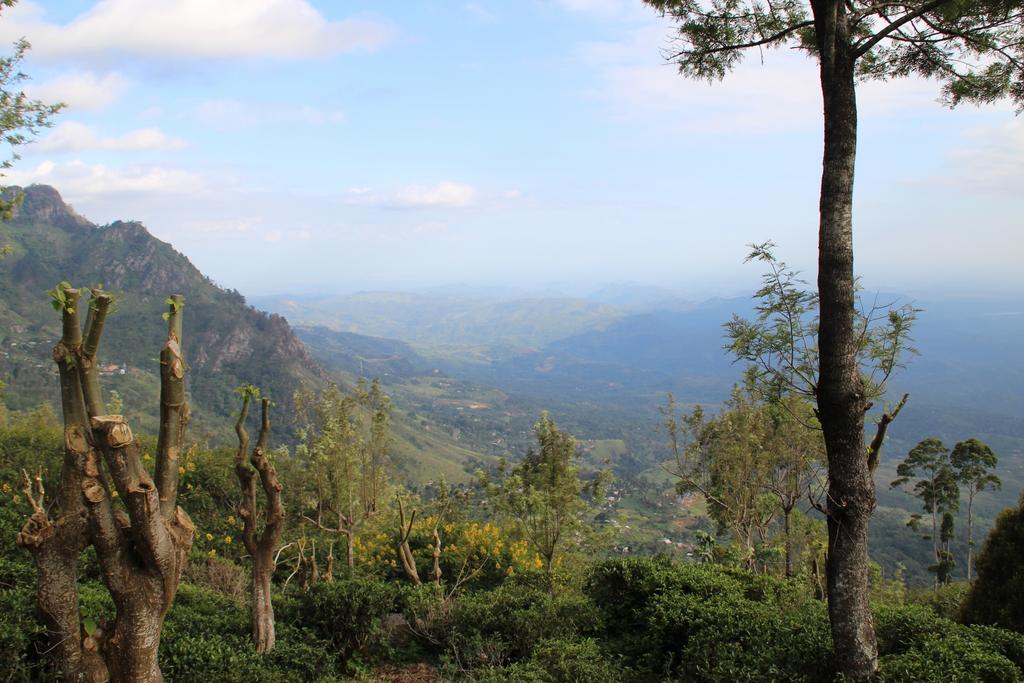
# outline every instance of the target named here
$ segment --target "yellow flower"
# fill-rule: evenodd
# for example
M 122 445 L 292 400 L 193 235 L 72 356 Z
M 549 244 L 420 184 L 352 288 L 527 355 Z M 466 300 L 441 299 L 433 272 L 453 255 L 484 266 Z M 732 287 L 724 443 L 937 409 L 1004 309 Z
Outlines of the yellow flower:
M 12 489 L 9 483 L 5 482 L 0 488 L 5 494 L 10 493 Z
M 117 498 L 119 495 L 118 491 L 115 488 L 111 493 L 111 498 Z
M 179 475 L 184 475 L 185 473 L 185 468 L 180 466 L 179 465 L 178 470 Z
M 13 498 L 13 502 L 20 505 L 21 499 L 20 495 L 15 494 Z
M 235 516 L 232 515 L 227 518 L 228 525 L 234 525 L 236 524 L 236 520 Z
M 232 536 L 228 535 L 224 537 L 224 543 L 230 545 L 232 542 Z
M 196 470 L 196 466 L 194 462 L 190 461 L 187 463 L 187 467 L 188 471 L 194 471 Z
M 208 542 L 213 541 L 214 537 L 212 533 L 206 533 L 205 535 L 206 539 Z
M 143 454 L 142 459 L 146 461 L 149 461 L 151 458 L 150 454 L 148 452 Z
M 209 557 L 214 557 L 216 554 L 216 550 L 214 549 L 210 549 L 207 554 L 208 554 Z

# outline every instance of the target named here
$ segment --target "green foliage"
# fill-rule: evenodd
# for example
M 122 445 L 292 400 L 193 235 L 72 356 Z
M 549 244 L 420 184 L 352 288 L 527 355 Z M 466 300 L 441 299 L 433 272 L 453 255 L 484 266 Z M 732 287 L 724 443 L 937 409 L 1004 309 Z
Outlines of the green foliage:
M 249 612 L 245 605 L 218 594 L 183 583 L 165 622 L 160 653 L 160 666 L 167 680 L 212 680 L 242 683 L 269 681 L 274 682 L 328 680 L 338 671 L 331 643 L 320 639 L 289 621 L 279 620 L 276 646 L 270 654 L 256 654 L 251 645 Z
M 997 467 L 998 459 L 996 455 L 988 445 L 975 438 L 970 438 L 955 445 L 950 455 L 950 463 L 956 473 L 957 480 L 975 492 L 979 492 L 988 489 L 999 489 L 1002 485 L 1000 478 L 991 472 Z
M 596 499 L 600 497 L 606 474 L 602 473 L 589 482 L 582 481 L 577 463 L 579 455 L 574 437 L 560 430 L 548 413 L 543 413 L 533 429 L 539 448 L 530 450 L 521 462 L 496 484 L 482 477 L 490 501 L 495 508 L 515 520 L 524 537 L 543 560 L 545 571 L 550 577 L 557 558 L 571 542 L 589 530 L 587 523 L 596 511 Z
M 670 676 L 688 680 L 817 680 L 831 678 L 829 633 L 823 603 L 809 599 L 798 583 L 718 567 L 680 564 L 661 558 L 602 561 L 593 568 L 585 589 L 606 616 L 606 639 L 610 649 L 638 667 L 638 681 Z
M 936 574 L 937 585 L 948 583 L 955 562 L 950 548 L 954 529 L 953 513 L 959 509 L 960 495 L 959 482 L 955 471 L 951 464 L 949 451 L 938 438 L 927 438 L 918 443 L 897 467 L 897 478 L 891 483 L 892 487 L 904 487 L 913 481 L 910 493 L 921 500 L 923 508 L 931 517 L 931 531 L 925 538 L 932 540 L 934 563 L 928 569 Z M 920 515 L 913 515 L 907 525 L 917 530 L 919 526 Z
M 445 656 L 466 668 L 484 663 L 501 666 L 527 660 L 541 641 L 559 638 L 570 638 L 595 634 L 601 623 L 601 616 L 591 601 L 577 594 L 551 595 L 545 590 L 515 582 L 509 582 L 493 590 L 466 593 L 452 604 L 443 642 Z
M 561 637 L 542 641 L 534 649 L 529 662 L 545 673 L 543 679 L 557 683 L 574 683 L 578 682 L 597 683 L 617 683 L 629 678 L 621 667 L 603 648 L 599 642 L 592 638 L 574 639 Z
M 901 607 L 883 607 L 876 610 L 876 633 L 879 645 L 880 663 L 879 679 L 889 681 L 962 680 L 1021 681 L 1020 654 L 1024 639 L 1007 632 L 994 629 L 987 631 L 957 625 L 939 616 L 928 608 L 912 605 Z
M 329 643 L 338 656 L 345 659 L 384 643 L 383 617 L 391 613 L 400 612 L 405 602 L 406 589 L 403 584 L 356 577 L 330 583 L 318 583 L 301 595 L 291 605 L 284 605 L 277 611 L 282 622 L 293 620 L 301 623 L 317 637 Z
M 1000 513 L 976 560 L 977 578 L 965 602 L 962 613 L 965 623 L 986 624 L 1024 632 L 1024 496 L 1017 508 L 1009 508 Z
M 51 305 L 55 311 L 60 312 L 65 311 L 69 313 L 73 313 L 74 309 L 69 300 L 66 291 L 72 289 L 72 285 L 66 281 L 62 281 L 47 291 Z
M 736 358 L 747 363 L 748 384 L 770 402 L 790 393 L 814 398 L 818 380 L 818 296 L 798 274 L 775 256 L 773 242 L 754 245 L 746 260 L 763 262 L 769 268 L 762 278 L 762 287 L 753 294 L 758 303 L 756 319 L 748 320 L 736 315 L 725 325 L 728 347 Z M 855 326 L 860 332 L 856 338 L 858 363 L 867 398 L 875 399 L 883 395 L 891 373 L 903 367 L 906 355 L 917 352 L 910 344 L 910 331 L 919 311 L 911 306 L 880 305 L 876 302 L 855 311 Z
M 0 660 L 3 664 L 6 680 L 41 680 L 46 678 L 46 666 L 39 654 L 46 649 L 45 630 L 34 617 L 36 582 L 34 567 L 23 557 L 21 561 L 0 557 Z M 3 538 L 12 538 L 5 534 Z
M 955 621 L 959 619 L 962 605 L 971 588 L 971 583 L 959 581 L 940 586 L 937 590 L 927 589 L 922 589 L 911 591 L 907 594 L 907 603 L 927 607 L 939 616 Z
M 37 100 L 30 99 L 18 86 L 29 77 L 20 71 L 20 66 L 30 46 L 27 40 L 21 39 L 14 44 L 14 54 L 0 59 L 0 137 L 11 149 L 10 157 L 0 161 L 0 169 L 8 169 L 20 156 L 17 151 L 19 147 L 31 141 L 39 129 L 51 126 L 51 118 L 65 106 L 61 103 L 49 105 Z M 0 218 L 9 219 L 21 197 L 0 197 Z M 1 3 L 4 6 L 12 6 L 14 1 Z

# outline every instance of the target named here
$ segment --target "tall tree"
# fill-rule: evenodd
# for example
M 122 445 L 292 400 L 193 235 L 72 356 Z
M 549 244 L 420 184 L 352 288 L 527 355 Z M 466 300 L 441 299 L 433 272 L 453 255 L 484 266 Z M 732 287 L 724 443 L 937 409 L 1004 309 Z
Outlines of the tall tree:
M 673 397 L 662 411 L 671 449 L 676 461 L 667 471 L 678 478 L 677 491 L 681 493 L 697 492 L 705 498 L 710 515 L 722 529 L 728 529 L 739 546 L 746 565 L 753 570 L 758 550 L 777 543 L 773 521 L 781 515 L 786 576 L 792 575 L 792 516 L 798 505 L 820 497 L 819 479 L 823 449 L 820 431 L 809 407 L 796 396 L 786 396 L 775 402 L 760 401 L 753 392 L 735 387 L 722 412 L 709 421 L 698 406 L 688 415 L 677 416 Z
M 155 477 L 144 467 L 140 448 L 124 416 L 104 414 L 99 382 L 97 355 L 111 296 L 94 289 L 82 331 L 79 291 L 62 282 L 51 293 L 63 320 L 63 336 L 53 350 L 60 378 L 65 450 L 56 508 L 45 508 L 43 478 L 25 476 L 26 494 L 34 511 L 16 540 L 33 554 L 38 568 L 39 609 L 66 679 L 73 680 L 155 683 L 163 680 L 156 660 L 163 620 L 173 601 L 191 547 L 194 528 L 186 512 L 176 505 L 179 458 L 189 411 L 184 388 L 185 366 L 181 351 L 183 297 L 175 295 L 169 299 L 168 336 L 161 353 L 160 429 L 157 448 Z M 80 625 L 76 569 L 80 553 L 91 544 L 95 549 L 103 579 L 113 599 L 116 613 L 113 623 L 89 627 Z M 125 508 L 114 507 L 111 480 Z
M 362 380 L 351 394 L 346 394 L 334 385 L 328 386 L 317 398 L 302 390 L 296 394 L 296 403 L 303 412 L 307 413 L 305 437 L 297 452 L 308 461 L 313 490 L 314 510 L 302 516 L 322 531 L 343 536 L 346 541 L 346 565 L 351 569 L 355 563 L 355 537 L 365 522 L 377 515 L 380 497 L 387 482 L 386 469 L 390 448 L 390 403 L 376 380 L 368 388 Z
M 242 399 L 242 405 L 235 429 L 239 444 L 235 459 L 235 472 L 240 486 L 242 497 L 239 507 L 239 516 L 243 523 L 242 540 L 252 560 L 252 634 L 257 652 L 269 652 L 274 646 L 276 638 L 275 620 L 271 594 L 271 580 L 276 567 L 275 550 L 283 530 L 285 518 L 282 500 L 282 487 L 275 468 L 267 455 L 270 426 L 269 414 L 270 402 L 268 398 L 261 398 L 261 425 L 255 448 L 248 454 L 250 438 L 245 426 L 251 400 L 259 399 L 259 390 L 250 384 L 239 388 Z M 261 532 L 256 487 L 257 477 L 266 499 Z
M 594 501 L 604 479 L 603 473 L 589 482 L 581 479 L 577 463 L 579 455 L 575 437 L 560 430 L 548 413 L 542 413 L 534 428 L 538 448 L 529 451 L 521 462 L 497 483 L 485 482 L 489 497 L 496 508 L 513 518 L 518 524 L 524 537 L 541 558 L 549 586 L 553 586 L 552 573 L 556 560 L 563 552 L 568 540 L 574 533 L 584 531 L 586 527 L 586 513 L 594 508 Z
M 973 528 L 973 502 L 977 494 L 987 489 L 1000 489 L 1002 485 L 1000 478 L 992 473 L 998 463 L 998 458 L 988 445 L 975 438 L 956 443 L 950 457 L 950 461 L 960 485 L 966 486 L 968 499 L 967 542 L 968 551 L 967 564 L 967 581 L 973 580 L 973 557 L 974 551 Z
M 876 500 L 863 437 L 864 417 L 869 404 L 857 365 L 852 204 L 858 129 L 856 87 L 857 77 L 885 79 L 916 74 L 941 80 L 946 102 L 991 101 L 1010 95 L 1018 104 L 1024 102 L 1024 22 L 1020 3 L 1003 0 L 907 0 L 901 3 L 866 0 L 788 0 L 766 3 L 755 0 L 644 0 L 677 22 L 677 45 L 670 57 L 685 76 L 712 81 L 722 79 L 749 50 L 794 45 L 817 59 L 823 106 L 824 149 L 819 203 L 818 264 L 819 319 L 815 395 L 825 439 L 829 471 L 828 515 L 829 551 L 827 567 L 830 621 L 839 672 L 857 681 L 869 678 L 878 667 L 876 642 L 868 598 L 868 524 Z
M 921 500 L 923 508 L 931 516 L 931 534 L 926 537 L 932 540 L 934 565 L 929 569 L 936 574 L 935 584 L 936 588 L 948 578 L 949 563 L 952 559 L 949 548 L 952 532 L 952 513 L 958 509 L 960 494 L 956 477 L 950 463 L 950 453 L 940 439 L 928 438 L 920 442 L 910 450 L 905 458 L 897 467 L 897 478 L 892 482 L 891 487 L 902 487 L 912 484 L 908 492 Z M 916 530 L 921 515 L 913 515 L 909 525 Z

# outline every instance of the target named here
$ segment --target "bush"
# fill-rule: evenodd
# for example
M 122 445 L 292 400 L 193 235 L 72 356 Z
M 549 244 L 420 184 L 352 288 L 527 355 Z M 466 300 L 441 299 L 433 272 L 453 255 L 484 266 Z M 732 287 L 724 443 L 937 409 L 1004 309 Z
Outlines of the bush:
M 285 605 L 290 620 L 310 629 L 315 636 L 332 644 L 338 655 L 344 660 L 354 653 L 364 651 L 372 645 L 382 645 L 384 632 L 381 626 L 383 618 L 390 613 L 401 611 L 404 606 L 406 589 L 403 584 L 391 583 L 368 578 L 352 578 L 330 583 L 318 583 L 294 601 Z
M 938 590 L 930 589 L 924 589 L 912 591 L 907 595 L 907 603 L 921 605 L 929 608 L 937 614 L 948 619 L 955 620 L 959 619 L 962 604 L 971 588 L 970 584 L 966 582 L 956 582 L 940 586 Z
M 490 591 L 479 591 L 462 595 L 453 603 L 447 633 L 443 643 L 447 657 L 457 659 L 462 668 L 471 669 L 484 666 L 500 666 L 528 660 L 539 642 L 544 640 L 594 634 L 600 631 L 601 616 L 591 601 L 580 594 L 551 595 L 535 588 L 510 583 Z
M 36 594 L 35 572 L 31 566 L 0 558 L 0 662 L 3 662 L 4 680 L 16 681 L 45 680 L 49 678 L 44 672 L 46 665 L 40 654 L 46 649 L 45 629 L 34 618 Z
M 165 622 L 160 651 L 160 666 L 166 679 L 175 681 L 208 680 L 235 682 L 317 680 L 333 676 L 337 670 L 333 645 L 307 630 L 295 626 L 294 615 L 284 618 L 278 612 L 276 645 L 269 654 L 257 654 L 252 643 L 250 613 L 246 605 L 210 590 L 188 584 L 182 584 Z
M 1020 663 L 1024 660 L 1024 638 L 1014 633 L 993 628 L 962 626 L 940 616 L 931 609 L 920 605 L 878 607 L 875 614 L 876 630 L 881 657 L 879 679 L 887 681 L 954 680 L 1021 681 Z
M 807 598 L 797 583 L 748 573 L 741 570 L 677 563 L 665 558 L 635 558 L 602 562 L 593 568 L 585 589 L 606 615 L 608 645 L 638 667 L 638 678 L 659 679 L 665 676 L 707 680 L 773 679 L 778 680 L 817 680 L 831 678 L 831 641 L 823 604 Z
M 1017 508 L 1009 508 L 1000 513 L 976 560 L 977 578 L 966 598 L 962 611 L 962 618 L 967 623 L 985 624 L 1024 632 L 1024 496 Z
M 184 573 L 183 580 L 200 587 L 210 590 L 237 601 L 245 600 L 250 583 L 249 573 L 243 568 L 231 561 L 222 557 L 203 555 L 193 553 Z
M 541 641 L 534 650 L 530 662 L 538 669 L 544 672 L 545 680 L 561 683 L 585 682 L 590 683 L 616 683 L 628 679 L 621 667 L 606 653 L 598 642 L 591 638 L 577 640 L 561 639 L 552 639 Z

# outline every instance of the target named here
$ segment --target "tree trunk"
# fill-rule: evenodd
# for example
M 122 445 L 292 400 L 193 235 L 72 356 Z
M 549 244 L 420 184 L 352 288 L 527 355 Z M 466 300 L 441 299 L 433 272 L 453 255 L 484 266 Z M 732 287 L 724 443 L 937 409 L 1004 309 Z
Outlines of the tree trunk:
M 875 504 L 875 490 L 868 463 L 864 439 L 865 396 L 856 354 L 852 204 L 856 152 L 857 120 L 855 81 L 855 57 L 845 7 L 841 0 L 814 0 L 812 4 L 819 55 L 824 117 L 824 149 L 820 201 L 818 286 L 820 299 L 818 410 L 826 447 L 828 474 L 827 518 L 829 547 L 826 568 L 829 615 L 838 672 L 855 681 L 868 680 L 877 669 L 878 657 L 868 590 L 868 526 Z
M 131 588 L 115 598 L 117 614 L 111 633 L 101 646 L 110 670 L 111 682 L 132 682 L 161 683 L 163 678 L 158 666 L 157 657 L 163 619 L 165 614 L 162 579 L 157 575 L 133 578 Z
M 791 527 L 790 525 L 792 508 L 788 507 L 784 509 L 784 541 L 785 563 L 785 575 L 787 578 L 792 576 L 792 568 L 791 547 L 792 543 L 791 536 Z
M 157 683 L 163 681 L 156 658 L 164 616 L 172 604 L 191 544 L 194 529 L 188 516 L 176 503 L 177 469 L 172 477 L 167 474 L 179 450 L 189 410 L 184 398 L 184 363 L 180 352 L 182 298 L 172 297 L 167 342 L 161 352 L 161 411 L 176 418 L 162 421 L 157 452 L 157 481 L 152 480 L 142 462 L 139 448 L 124 417 L 103 414 L 96 356 L 111 296 L 100 290 L 93 290 L 83 332 L 80 328 L 79 291 L 68 287 L 54 294 L 62 311 L 63 335 L 53 352 L 60 376 L 65 442 L 65 456 L 58 496 L 61 516 L 51 523 L 43 506 L 43 483 L 37 475 L 35 488 L 26 474 L 26 492 L 34 512 L 16 540 L 36 557 L 39 580 L 39 606 L 67 680 Z M 112 625 L 101 625 L 83 638 L 79 620 L 75 568 L 79 553 L 90 544 L 94 546 L 104 582 L 113 599 L 116 615 Z M 123 510 L 113 508 L 110 482 L 125 505 Z M 101 454 L 107 473 L 101 470 Z
M 275 569 L 272 557 L 267 558 L 253 556 L 252 608 L 252 633 L 255 646 L 257 652 L 268 652 L 272 650 L 276 640 L 275 619 L 271 596 L 271 580 Z
M 245 426 L 250 398 L 259 394 L 252 386 L 242 388 L 243 403 L 235 429 L 239 442 L 235 458 L 235 471 L 243 495 L 238 512 L 243 522 L 242 540 L 252 559 L 252 633 L 256 652 L 269 652 L 275 644 L 275 626 L 271 595 L 271 580 L 276 567 L 274 551 L 283 530 L 284 516 L 281 492 L 282 488 L 275 469 L 266 455 L 270 429 L 269 409 L 270 401 L 264 397 L 261 402 L 261 426 L 256 446 L 246 462 L 249 439 Z M 256 500 L 256 486 L 257 474 L 266 499 L 263 531 L 257 532 L 258 510 Z
M 971 582 L 973 578 L 973 549 L 974 545 L 973 538 L 973 502 L 974 492 L 973 489 L 969 491 L 967 530 L 967 548 L 968 552 L 967 559 L 967 581 Z
M 346 559 L 349 575 L 351 575 L 354 569 L 354 559 L 355 555 L 354 542 L 354 531 L 351 530 L 345 534 L 346 538 Z

